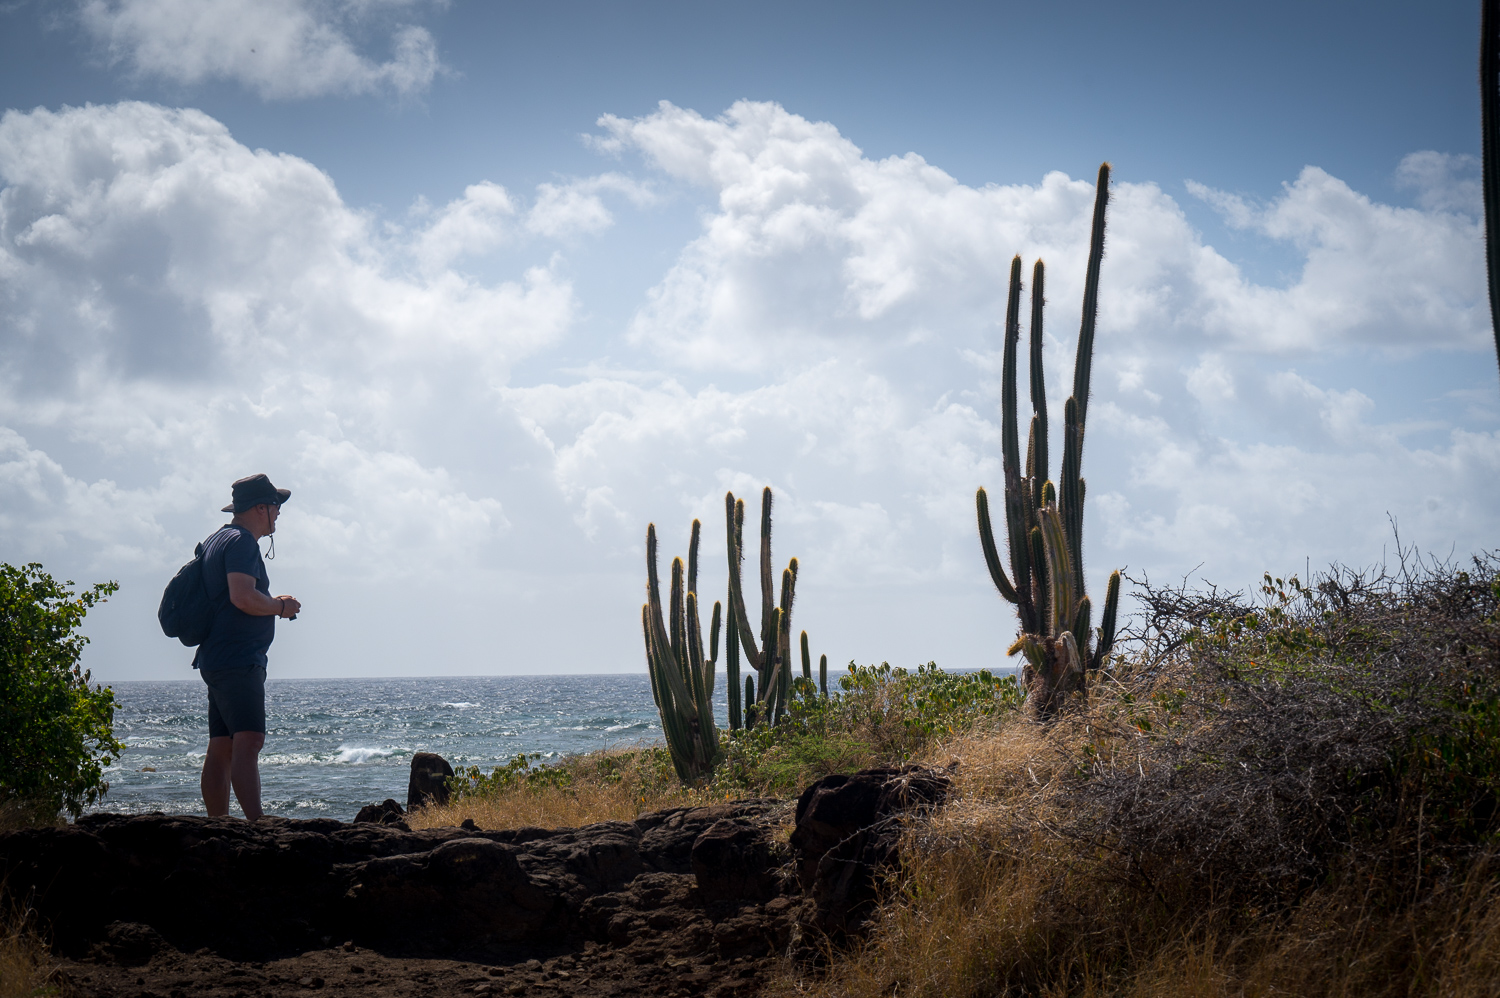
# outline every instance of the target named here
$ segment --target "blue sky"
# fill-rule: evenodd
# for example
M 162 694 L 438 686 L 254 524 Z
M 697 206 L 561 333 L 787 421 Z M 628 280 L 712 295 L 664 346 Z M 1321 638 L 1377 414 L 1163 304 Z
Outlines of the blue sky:
M 277 637 L 272 670 L 289 675 L 636 670 L 644 524 L 654 519 L 672 553 L 695 515 L 718 540 L 723 490 L 779 489 L 777 559 L 802 558 L 798 624 L 831 659 L 996 666 L 1014 624 L 988 586 L 972 527 L 972 488 L 995 483 L 999 279 L 1012 252 L 1049 257 L 1050 396 L 1060 403 L 1076 322 L 1089 181 L 1102 158 L 1116 167 L 1089 448 L 1089 567 L 1094 586 L 1111 567 L 1246 586 L 1262 571 L 1379 560 L 1396 517 L 1404 539 L 1443 554 L 1496 545 L 1500 390 L 1487 334 L 1477 223 L 1476 4 L 778 5 L 426 3 L 415 0 L 93 0 L 0 7 L 0 561 L 39 560 L 70 578 L 120 578 L 123 593 L 93 617 L 89 662 L 103 678 L 181 677 L 188 655 L 155 632 L 151 612 L 165 578 L 214 524 L 229 479 L 260 469 L 294 490 L 271 575 L 309 609 Z

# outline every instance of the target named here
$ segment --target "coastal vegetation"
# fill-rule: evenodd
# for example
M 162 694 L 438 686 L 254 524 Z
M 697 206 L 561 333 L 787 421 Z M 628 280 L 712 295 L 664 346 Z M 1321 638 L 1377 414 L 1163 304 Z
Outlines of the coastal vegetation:
M 1145 614 L 1128 656 L 1090 681 L 1090 704 L 1043 725 L 1023 714 L 943 745 L 957 760 L 957 795 L 930 821 L 910 828 L 902 873 L 892 881 L 881 919 L 865 943 L 815 976 L 789 970 L 782 991 L 842 995 L 1490 995 L 1500 975 L 1500 558 L 1491 553 L 1465 565 L 1405 565 L 1393 574 L 1334 570 L 1311 582 L 1267 577 L 1257 600 L 1220 592 L 1140 588 Z
M 654 748 L 580 756 L 549 767 L 528 756 L 489 776 L 468 772 L 452 805 L 413 816 L 422 825 L 473 819 L 483 827 L 572 824 L 633 816 L 641 810 L 764 794 L 786 798 L 825 773 L 906 761 L 947 769 L 956 784 L 947 806 L 907 829 L 901 868 L 885 883 L 885 902 L 868 936 L 820 967 L 786 965 L 779 992 L 848 995 L 1330 995 L 1491 995 L 1500 966 L 1500 554 L 1481 555 L 1465 565 L 1424 563 L 1408 554 L 1393 572 L 1334 569 L 1314 579 L 1265 577 L 1257 594 L 1136 585 L 1142 612 L 1072 707 L 1043 719 L 1024 707 L 1026 691 L 1011 677 L 855 666 L 825 696 L 799 678 L 782 724 L 728 733 L 714 780 L 692 787 L 676 781 L 666 749 Z
M 108 790 L 103 771 L 125 748 L 113 735 L 114 694 L 109 688 L 91 683 L 91 675 L 78 664 L 87 638 L 78 633 L 87 611 L 117 591 L 116 583 L 102 583 L 74 593 L 71 581 L 59 583 L 37 563 L 17 567 L 0 563 L 0 815 L 7 826 L 54 820 L 61 810 L 76 816 Z
M 591 752 L 544 765 L 540 755 L 521 755 L 486 774 L 475 766 L 455 775 L 450 805 L 417 811 L 408 819 L 414 828 L 456 824 L 467 818 L 484 828 L 563 827 L 603 820 L 631 820 L 643 812 L 670 806 L 694 806 L 729 799 L 760 796 L 791 797 L 822 776 L 893 762 L 912 761 L 934 753 L 940 743 L 997 723 L 1020 708 L 1024 694 L 1013 677 L 989 673 L 946 673 L 931 662 L 912 671 L 888 665 L 859 666 L 852 663 L 827 695 L 805 677 L 794 679 L 781 724 L 722 732 L 720 761 L 710 780 L 694 784 L 677 779 L 670 751 L 659 745 Z

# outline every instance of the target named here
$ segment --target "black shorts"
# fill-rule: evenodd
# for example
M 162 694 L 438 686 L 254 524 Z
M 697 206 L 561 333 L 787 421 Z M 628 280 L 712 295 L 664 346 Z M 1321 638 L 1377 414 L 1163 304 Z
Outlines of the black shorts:
M 265 691 L 266 669 L 258 666 L 199 671 L 208 688 L 210 737 L 229 737 L 241 731 L 265 732 Z

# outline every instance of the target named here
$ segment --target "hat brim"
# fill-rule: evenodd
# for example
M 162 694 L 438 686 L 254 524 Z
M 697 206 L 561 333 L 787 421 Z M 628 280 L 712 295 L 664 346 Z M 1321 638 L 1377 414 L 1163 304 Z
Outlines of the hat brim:
M 269 496 L 259 497 L 247 502 L 242 509 L 236 509 L 236 505 L 232 503 L 222 508 L 220 512 L 235 513 L 250 509 L 257 505 L 268 504 L 281 505 L 288 501 L 291 493 L 289 489 L 277 488 L 275 502 L 271 500 Z

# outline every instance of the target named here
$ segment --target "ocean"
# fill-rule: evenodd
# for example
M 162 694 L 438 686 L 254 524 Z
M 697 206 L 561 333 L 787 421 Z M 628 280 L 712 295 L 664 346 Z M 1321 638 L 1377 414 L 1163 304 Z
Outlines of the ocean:
M 298 818 L 331 817 L 350 821 L 363 805 L 393 797 L 404 805 L 411 756 L 418 751 L 437 752 L 456 768 L 477 766 L 486 772 L 524 752 L 554 759 L 566 754 L 659 741 L 662 733 L 646 673 L 604 675 L 308 680 L 270 679 L 267 684 L 267 740 L 260 757 L 263 805 L 267 813 Z M 91 811 L 204 814 L 198 781 L 207 741 L 207 689 L 197 677 L 188 680 L 112 683 L 118 703 L 114 729 L 127 751 L 105 772 L 110 791 Z

